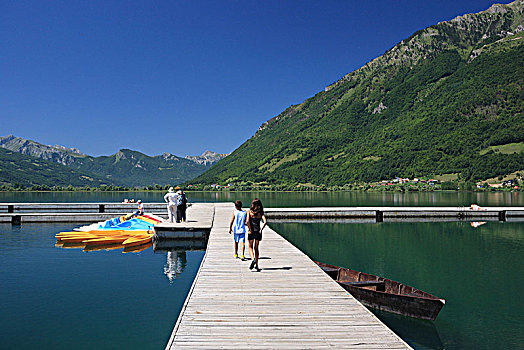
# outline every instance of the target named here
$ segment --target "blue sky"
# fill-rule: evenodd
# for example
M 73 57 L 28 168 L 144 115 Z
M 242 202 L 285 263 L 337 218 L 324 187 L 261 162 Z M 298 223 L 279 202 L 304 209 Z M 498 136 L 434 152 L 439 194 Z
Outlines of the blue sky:
M 75 147 L 90 155 L 110 155 L 122 148 L 129 148 L 153 155 L 169 152 L 180 156 L 200 154 L 207 149 L 222 153 L 231 152 L 252 136 L 261 124 L 291 105 L 303 102 L 326 86 L 378 56 L 419 29 L 463 14 L 486 10 L 494 2 L 482 0 L 427 1 L 417 0 L 363 1 L 251 0 L 233 1 L 48 1 L 0 0 L 0 136 L 11 134 L 44 143 Z

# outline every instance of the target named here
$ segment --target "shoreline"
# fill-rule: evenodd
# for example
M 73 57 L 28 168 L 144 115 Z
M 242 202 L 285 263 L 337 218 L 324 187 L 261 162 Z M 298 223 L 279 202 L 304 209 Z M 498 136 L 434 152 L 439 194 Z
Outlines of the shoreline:
M 295 190 L 261 189 L 237 190 L 233 189 L 221 190 L 195 190 L 183 188 L 184 192 L 189 193 L 241 193 L 254 192 L 277 193 L 337 193 L 351 192 L 396 193 L 430 193 L 434 192 L 451 193 L 488 193 L 505 192 L 512 193 L 524 192 L 524 188 L 514 189 L 510 188 L 478 189 L 459 189 L 455 190 L 449 189 L 431 189 L 425 190 L 413 189 L 406 191 L 386 188 L 386 189 L 376 188 L 378 189 L 327 189 L 303 190 L 299 189 Z M 26 189 L 15 190 L 17 189 L 4 190 L 0 189 L 0 193 L 94 193 L 127 193 L 140 192 L 163 193 L 167 191 L 163 189 L 160 190 L 156 189 L 152 190 L 144 189 L 110 190 L 106 190 L 98 188 L 88 189 L 79 189 L 36 190 Z

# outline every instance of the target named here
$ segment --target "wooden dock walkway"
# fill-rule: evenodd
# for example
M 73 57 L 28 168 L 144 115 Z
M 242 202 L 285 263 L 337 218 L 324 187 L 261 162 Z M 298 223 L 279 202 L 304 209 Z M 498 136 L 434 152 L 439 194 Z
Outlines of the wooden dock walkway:
M 260 273 L 249 269 L 250 260 L 243 261 L 234 258 L 232 238 L 228 231 L 233 208 L 230 203 L 214 205 L 214 218 L 206 252 L 197 275 L 176 323 L 166 349 L 192 348 L 205 349 L 280 349 L 367 348 L 407 349 L 408 345 L 388 328 L 370 312 L 323 272 L 304 254 L 270 228 L 265 228 L 260 248 Z M 246 257 L 250 255 L 246 246 Z

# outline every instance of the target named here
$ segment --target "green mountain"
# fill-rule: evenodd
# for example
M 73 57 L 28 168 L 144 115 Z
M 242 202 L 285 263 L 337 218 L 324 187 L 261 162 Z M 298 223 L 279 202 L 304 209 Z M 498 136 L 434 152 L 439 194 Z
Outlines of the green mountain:
M 523 3 L 519 0 L 507 5 L 494 5 L 487 10 L 476 14 L 468 14 L 418 31 L 363 67 L 350 73 L 299 105 L 292 106 L 262 125 L 254 135 L 230 155 L 190 182 L 205 184 L 247 183 L 339 185 L 355 182 L 407 177 L 457 174 L 463 180 L 485 179 L 524 169 L 524 63 Z
M 96 175 L 77 171 L 63 165 L 50 161 L 29 156 L 5 149 L 0 148 L 0 186 L 3 185 L 11 187 L 34 186 L 34 185 L 51 187 L 56 186 L 66 186 L 71 185 L 77 187 L 86 186 L 95 187 L 108 183 L 105 179 Z
M 5 174 L 5 181 L 13 184 L 12 180 L 25 185 L 42 184 L 66 186 L 70 184 L 77 186 L 89 185 L 96 186 L 101 184 L 127 186 L 138 186 L 178 184 L 190 179 L 204 172 L 215 162 L 225 156 L 208 151 L 198 157 L 181 158 L 168 153 L 157 156 L 148 156 L 140 152 L 124 149 L 111 156 L 103 156 L 95 157 L 83 154 L 76 149 L 72 149 L 61 146 L 52 146 L 44 145 L 34 141 L 10 135 L 0 138 L 0 150 L 9 150 L 25 156 L 27 162 L 46 164 L 45 169 L 54 169 L 57 173 L 53 179 L 57 181 L 53 183 L 45 182 L 39 178 L 43 176 L 48 176 L 47 172 L 41 173 L 38 168 L 31 167 L 26 169 L 28 175 L 33 174 L 34 179 L 30 176 L 18 176 L 25 170 L 12 167 L 0 168 Z M 98 180 L 67 182 L 72 178 L 69 174 L 72 170 L 73 174 L 83 174 L 86 178 Z M 7 164 L 13 160 L 14 154 L 2 152 L 0 156 L 0 162 Z M 51 162 L 65 167 L 51 167 Z
M 87 157 L 80 162 L 75 162 L 69 166 L 83 172 L 92 173 L 103 176 L 112 183 L 130 186 L 144 186 L 156 184 L 164 185 L 169 184 L 179 184 L 200 174 L 210 167 L 209 165 L 201 164 L 166 153 L 160 156 L 148 156 L 139 152 L 127 149 L 123 149 L 113 155 L 109 156 L 91 157 Z

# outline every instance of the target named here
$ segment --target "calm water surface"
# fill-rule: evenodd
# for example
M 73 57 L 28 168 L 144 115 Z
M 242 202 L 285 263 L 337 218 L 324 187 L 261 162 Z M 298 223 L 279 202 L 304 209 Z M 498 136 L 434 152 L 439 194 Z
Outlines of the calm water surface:
M 524 269 L 524 223 L 490 222 L 474 229 L 467 221 L 446 223 L 321 224 L 272 224 L 271 226 L 313 259 L 335 265 L 343 266 L 400 281 L 446 299 L 446 303 L 435 322 L 418 320 L 386 313 L 375 314 L 412 346 L 418 349 L 524 349 L 524 281 L 521 276 Z
M 19 226 L 0 224 L 0 271 L 2 310 L 0 314 L 0 349 L 116 349 L 160 349 L 165 346 L 203 256 L 203 251 L 154 252 L 151 248 L 139 253 L 122 254 L 122 250 L 87 252 L 77 249 L 55 248 L 54 234 L 75 227 L 67 224 L 26 224 Z M 376 314 L 404 339 L 417 349 L 483 349 L 524 348 L 524 283 L 521 277 L 524 269 L 524 223 L 508 223 L 490 222 L 474 229 L 467 221 L 446 223 L 316 224 L 271 224 L 273 228 L 314 259 L 379 275 L 411 285 L 446 299 L 446 304 L 435 322 L 421 321 L 385 313 Z M 189 192 L 190 202 L 234 201 L 239 198 L 246 203 L 259 196 L 267 207 L 348 206 L 468 206 L 471 202 L 484 206 L 524 206 L 522 193 L 481 193 L 469 192 L 399 193 L 331 192 L 312 193 L 242 192 Z M 150 202 L 160 202 L 164 192 L 12 193 L 0 192 L 0 202 L 120 202 L 124 198 L 138 198 Z
M 391 192 L 362 192 L 358 191 L 346 192 L 224 192 L 187 192 L 190 202 L 233 202 L 238 199 L 249 204 L 254 197 L 260 198 L 266 207 L 301 207 L 324 206 L 463 206 L 468 207 L 474 203 L 483 206 L 524 206 L 524 193 L 514 192 L 457 192 L 453 191 L 397 193 Z M 0 192 L 0 202 L 122 202 L 124 198 L 131 199 L 141 199 L 146 202 L 162 202 L 165 192 L 150 192 Z
M 0 349 L 164 349 L 204 254 L 200 251 L 155 252 L 150 248 L 139 253 L 122 254 L 122 250 L 84 252 L 80 249 L 64 249 L 55 247 L 54 233 L 71 229 L 71 225 L 32 225 L 14 226 L 2 224 L 0 228 L 0 271 L 2 310 L 0 314 Z

